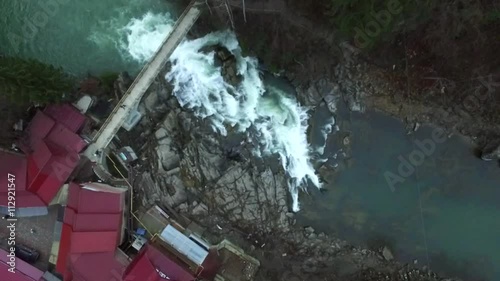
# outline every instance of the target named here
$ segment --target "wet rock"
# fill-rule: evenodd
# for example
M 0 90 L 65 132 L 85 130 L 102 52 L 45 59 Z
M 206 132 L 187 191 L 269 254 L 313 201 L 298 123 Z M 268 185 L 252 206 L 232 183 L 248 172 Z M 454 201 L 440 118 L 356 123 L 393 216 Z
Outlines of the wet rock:
M 348 135 L 344 137 L 342 142 L 344 146 L 349 146 L 351 142 L 351 139 L 349 135 Z
M 237 222 L 242 226 L 247 225 L 258 226 L 262 232 L 269 232 L 276 228 L 281 229 L 287 229 L 290 223 L 287 215 L 287 195 L 285 175 L 281 172 L 275 173 L 269 168 L 260 169 L 250 163 L 251 159 L 243 159 L 239 162 L 227 160 L 224 149 L 222 149 L 218 139 L 210 135 L 204 135 L 202 140 L 193 140 L 183 151 L 184 156 L 181 162 L 181 168 L 184 180 L 189 186 L 195 189 L 207 190 L 205 202 L 209 202 L 223 212 L 232 221 Z
M 319 91 L 317 90 L 316 85 L 312 84 L 304 91 L 297 91 L 301 97 L 303 95 L 304 105 L 313 107 L 318 105 L 321 101 L 323 97 Z
M 339 96 L 337 95 L 338 88 L 337 84 L 332 92 L 332 94 L 327 95 L 323 98 L 326 104 L 326 105 L 331 113 L 335 113 L 337 109 L 337 104 Z
M 143 101 L 138 108 L 141 113 L 155 119 L 163 117 L 168 110 L 167 99 L 163 97 L 168 94 L 160 95 L 161 90 L 150 90 L 147 94 Z M 156 88 L 160 87 L 164 87 L 162 83 L 155 83 Z M 170 93 L 169 91 L 165 90 L 166 92 Z
M 390 261 L 394 259 L 394 257 L 392 253 L 389 248 L 385 247 L 384 247 L 382 251 L 382 256 L 383 256 L 385 260 Z
M 361 103 L 361 98 L 365 95 L 353 82 L 349 81 L 345 81 L 341 88 L 342 95 L 343 99 L 350 111 L 359 112 L 363 112 L 364 108 Z
M 304 228 L 304 231 L 308 234 L 314 233 L 315 232 L 314 228 L 313 228 L 309 226 L 309 227 Z
M 307 106 L 314 107 L 318 106 L 322 101 L 325 102 L 331 112 L 336 112 L 336 104 L 337 100 L 338 85 L 326 79 L 323 78 L 315 82 L 310 83 L 307 87 L 299 87 L 296 89 L 298 94 L 301 99 L 303 104 Z
M 495 145 L 497 146 L 490 146 L 485 149 L 481 154 L 481 159 L 485 161 L 488 161 L 500 159 L 500 145 Z
M 322 97 L 335 95 L 334 94 L 334 91 L 337 85 L 334 83 L 324 78 L 322 78 L 317 82 L 316 86 L 318 90 Z
M 312 233 L 307 236 L 309 239 L 316 239 L 318 236 L 314 233 Z
M 123 72 L 119 74 L 117 79 L 114 83 L 114 90 L 115 96 L 121 98 L 126 92 L 131 84 L 132 84 L 133 80 L 127 72 Z
M 420 124 L 421 123 L 417 122 L 414 124 L 413 131 L 415 132 L 420 128 Z
M 216 53 L 218 58 L 219 58 L 221 62 L 227 61 L 229 59 L 233 56 L 230 51 L 223 47 L 220 47 L 217 51 Z
M 181 213 L 186 213 L 188 209 L 188 205 L 187 203 L 183 203 L 178 206 L 178 211 Z
M 237 73 L 237 62 L 235 56 L 225 48 L 221 47 L 216 53 L 216 57 L 221 65 L 221 73 L 223 77 L 226 82 L 233 86 L 237 86 L 242 80 L 242 76 Z
M 166 172 L 173 169 L 179 167 L 180 163 L 180 157 L 176 152 L 171 149 L 170 144 L 169 142 L 158 145 L 156 149 L 158 161 L 158 167 L 161 168 L 160 171 L 164 171 Z M 164 142 L 168 141 L 171 139 L 167 138 L 162 141 Z
M 159 144 L 163 144 L 165 139 L 169 139 L 168 136 L 168 132 L 165 128 L 161 127 L 155 132 L 155 136 Z
M 136 194 L 141 197 L 144 205 L 148 206 L 154 204 L 159 201 L 161 201 L 171 206 L 176 206 L 186 201 L 187 197 L 185 192 L 185 188 L 183 183 L 177 175 L 172 175 L 165 177 L 158 175 L 152 176 L 151 172 L 145 172 L 140 175 L 136 181 L 136 186 L 140 186 L 141 193 Z
M 161 126 L 162 127 L 170 133 L 174 133 L 178 128 L 178 117 L 176 112 L 171 111 L 166 117 L 163 122 Z
M 149 94 L 148 94 L 144 100 L 144 104 L 147 111 L 150 112 L 154 112 L 156 111 L 156 107 L 158 104 L 158 94 L 157 96 L 156 92 L 153 92 Z
M 192 213 L 193 215 L 197 216 L 204 215 L 208 214 L 208 207 L 203 203 L 199 203 L 193 208 Z
M 316 264 L 317 266 L 317 262 L 312 259 L 309 259 L 305 261 L 302 267 L 303 271 L 309 273 L 313 273 L 317 271 L 318 270 Z

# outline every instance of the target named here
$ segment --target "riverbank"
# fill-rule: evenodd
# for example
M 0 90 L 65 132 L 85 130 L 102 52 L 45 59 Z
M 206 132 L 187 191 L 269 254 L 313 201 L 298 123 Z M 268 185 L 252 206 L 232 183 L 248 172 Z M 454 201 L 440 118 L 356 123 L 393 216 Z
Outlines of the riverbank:
M 395 262 L 390 250 L 381 248 L 374 251 L 354 247 L 345 241 L 307 227 L 298 226 L 294 214 L 290 212 L 290 203 L 284 170 L 271 159 L 264 160 L 250 155 L 251 147 L 242 147 L 240 159 L 228 159 L 227 154 L 228 149 L 240 143 L 244 136 L 232 133 L 226 138 L 212 131 L 207 122 L 194 116 L 192 111 L 180 107 L 168 84 L 158 80 L 150 89 L 139 109 L 146 116 L 132 132 L 119 135 L 123 145 L 131 145 L 143 160 L 134 168 L 132 181 L 138 195 L 137 204 L 145 206 L 158 203 L 173 207 L 176 211 L 193 219 L 208 229 L 214 243 L 227 236 L 262 262 L 256 280 L 313 280 L 350 280 L 354 281 L 383 280 L 442 280 L 427 270 Z
M 487 61 L 490 52 L 485 52 L 477 61 L 471 62 L 467 69 L 458 66 L 468 63 L 466 58 L 457 58 L 449 63 L 448 68 L 442 66 L 446 61 L 445 57 L 432 56 L 431 51 L 416 40 L 419 35 L 417 31 L 408 33 L 406 38 L 396 38 L 390 42 L 384 42 L 378 49 L 368 50 L 356 48 L 349 39 L 342 39 L 341 34 L 325 24 L 321 17 L 314 17 L 306 3 L 303 8 L 295 6 L 294 1 L 269 1 L 269 3 L 257 2 L 247 8 L 245 17 L 239 5 L 233 5 L 233 19 L 238 37 L 245 52 L 256 57 L 273 72 L 282 72 L 298 90 L 299 98 L 312 94 L 306 90 L 323 79 L 336 84 L 344 100 L 358 99 L 366 106 L 382 111 L 405 121 L 411 129 L 418 123 L 430 123 L 447 129 L 451 133 L 457 133 L 470 137 L 480 149 L 498 145 L 500 141 L 500 115 L 497 110 L 499 83 L 497 58 L 493 56 Z M 462 42 L 456 47 L 460 52 L 467 47 L 466 43 Z M 217 13 L 202 20 L 213 22 Z M 218 11 L 219 17 L 224 17 L 225 13 Z
M 492 69 L 482 68 L 457 73 L 439 72 L 424 68 L 422 57 L 429 57 L 415 42 L 399 40 L 390 45 L 388 50 L 382 50 L 383 58 L 364 53 L 347 42 L 339 43 L 335 37 L 335 33 L 308 19 L 291 12 L 282 6 L 275 7 L 263 6 L 264 7 L 247 9 L 246 20 L 239 7 L 233 7 L 235 29 L 243 49 L 246 54 L 258 57 L 268 70 L 287 78 L 294 86 L 301 104 L 314 108 L 324 101 L 329 105 L 338 98 L 353 111 L 376 110 L 395 117 L 405 122 L 409 135 L 425 124 L 445 128 L 447 136 L 456 135 L 463 137 L 480 150 L 487 150 L 498 145 L 500 133 L 498 122 L 499 115 L 493 108 L 497 104 L 498 80 L 495 75 L 490 75 Z M 219 12 L 219 16 L 225 17 L 224 12 Z M 406 280 L 395 276 L 395 280 Z M 392 264 L 389 268 L 397 268 Z M 454 78 L 446 79 L 441 76 Z M 374 268 L 383 268 L 378 265 Z M 201 20 L 211 21 L 206 18 Z

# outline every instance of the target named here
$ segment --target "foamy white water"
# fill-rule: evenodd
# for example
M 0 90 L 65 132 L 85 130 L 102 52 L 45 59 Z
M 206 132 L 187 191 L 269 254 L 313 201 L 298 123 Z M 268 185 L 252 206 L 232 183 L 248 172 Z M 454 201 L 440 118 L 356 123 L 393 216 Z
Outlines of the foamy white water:
M 213 130 L 223 135 L 227 134 L 227 126 L 233 127 L 240 132 L 246 132 L 256 145 L 255 154 L 259 157 L 278 153 L 282 165 L 290 177 L 289 188 L 293 202 L 292 210 L 299 211 L 298 193 L 300 189 L 305 189 L 309 181 L 319 188 L 321 184 L 310 162 L 310 153 L 306 135 L 308 115 L 295 99 L 276 87 L 265 85 L 259 75 L 257 59 L 242 56 L 236 36 L 231 32 L 216 32 L 194 40 L 184 40 L 169 58 L 172 64 L 170 72 L 165 77 L 174 87 L 173 93 L 177 98 L 181 106 L 191 109 L 198 117 L 210 119 Z M 143 61 L 151 57 L 164 39 L 166 30 L 174 24 L 171 19 L 162 15 L 147 14 L 141 19 L 133 20 L 127 27 L 129 34 L 126 45 L 131 56 L 138 61 Z M 216 45 L 225 46 L 237 59 L 237 73 L 243 77 L 241 83 L 235 87 L 225 82 L 222 76 L 220 67 L 215 66 L 215 52 L 205 53 L 201 52 L 202 48 Z
M 154 14 L 149 12 L 139 19 L 134 19 L 125 26 L 121 32 L 126 36 L 126 42 L 122 42 L 121 46 L 124 51 L 127 51 L 130 56 L 135 60 L 140 62 L 144 62 L 148 60 L 152 57 L 165 38 L 172 30 L 175 22 L 168 13 L 164 14 Z

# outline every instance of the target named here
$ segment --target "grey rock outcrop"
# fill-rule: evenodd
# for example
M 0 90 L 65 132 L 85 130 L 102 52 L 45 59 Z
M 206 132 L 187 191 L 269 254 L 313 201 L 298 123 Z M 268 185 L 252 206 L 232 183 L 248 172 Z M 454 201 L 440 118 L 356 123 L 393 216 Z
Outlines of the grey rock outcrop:
M 282 172 L 275 173 L 269 168 L 260 170 L 249 160 L 239 162 L 231 161 L 229 166 L 228 161 L 218 147 L 216 139 L 209 137 L 200 142 L 193 141 L 183 152 L 185 156 L 181 161 L 181 168 L 184 182 L 190 184 L 189 189 L 201 189 L 205 202 L 221 213 L 229 220 L 242 226 L 253 227 L 257 226 L 261 232 L 269 232 L 275 229 L 287 229 L 289 220 L 286 215 L 287 211 L 287 199 L 286 180 Z
M 336 110 L 336 104 L 340 95 L 339 92 L 339 88 L 337 84 L 327 79 L 323 78 L 317 81 L 313 82 L 306 87 L 300 86 L 296 88 L 297 92 L 302 104 L 313 108 L 319 105 L 323 101 L 325 102 L 329 109 L 333 114 Z
M 493 146 L 486 149 L 481 153 L 481 159 L 487 161 L 496 160 L 500 159 L 500 145 L 495 145 L 497 146 Z
M 291 219 L 286 215 L 288 211 L 287 202 L 287 182 L 283 169 L 271 169 L 266 165 L 262 165 L 262 160 L 257 160 L 249 156 L 253 148 L 250 143 L 240 146 L 237 150 L 246 155 L 237 161 L 228 158 L 226 138 L 221 137 L 217 134 L 211 132 L 209 126 L 196 118 L 189 112 L 181 110 L 178 106 L 170 107 L 162 122 L 158 124 L 152 134 L 153 141 L 157 144 L 149 148 L 148 155 L 149 171 L 142 174 L 136 186 L 142 190 L 144 204 L 148 205 L 159 202 L 175 207 L 180 211 L 198 215 L 215 212 L 223 216 L 229 221 L 236 223 L 241 227 L 247 227 L 262 232 L 271 232 L 277 229 L 288 229 Z M 185 205 L 190 193 L 194 195 L 199 203 L 195 205 Z M 168 101 L 169 106 L 177 103 Z
M 127 72 L 123 72 L 119 74 L 117 79 L 114 83 L 114 90 L 115 96 L 121 98 L 125 93 L 128 89 L 131 84 L 132 84 L 133 80 Z
M 382 256 L 383 256 L 385 260 L 390 261 L 394 259 L 394 257 L 390 249 L 386 247 L 384 247 L 382 251 Z
M 237 62 L 235 56 L 230 53 L 226 48 L 221 47 L 217 50 L 216 55 L 216 59 L 220 60 L 221 66 L 221 72 L 223 77 L 226 82 L 233 86 L 237 86 L 242 80 L 242 76 L 237 73 Z

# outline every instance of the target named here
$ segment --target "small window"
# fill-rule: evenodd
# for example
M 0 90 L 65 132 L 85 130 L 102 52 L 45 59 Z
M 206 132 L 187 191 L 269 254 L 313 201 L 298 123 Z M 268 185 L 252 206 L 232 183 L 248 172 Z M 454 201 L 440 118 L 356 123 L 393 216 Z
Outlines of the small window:
M 122 160 L 125 161 L 127 160 L 127 158 L 124 153 L 120 153 L 119 155 Z

